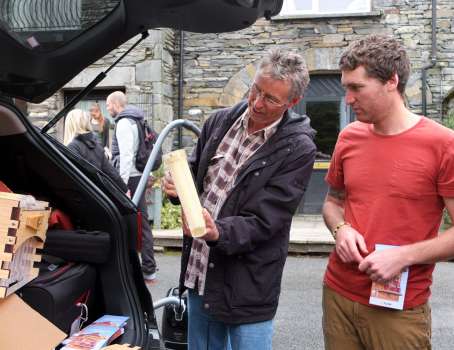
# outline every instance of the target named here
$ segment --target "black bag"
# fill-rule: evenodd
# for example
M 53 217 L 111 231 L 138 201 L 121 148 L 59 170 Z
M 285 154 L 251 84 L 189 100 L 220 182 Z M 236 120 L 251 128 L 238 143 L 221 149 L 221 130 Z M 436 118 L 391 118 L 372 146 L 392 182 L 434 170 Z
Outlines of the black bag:
M 17 293 L 30 306 L 48 320 L 63 331 L 69 335 L 72 325 L 76 322 L 83 312 L 86 317 L 86 312 L 92 308 L 92 301 L 94 301 L 94 291 L 96 279 L 96 270 L 91 266 L 87 264 L 78 264 L 68 263 L 52 271 L 46 270 L 41 272 L 39 276 L 21 289 Z
M 184 350 L 188 349 L 187 348 L 188 313 L 187 308 L 187 297 L 184 293 L 181 298 L 184 302 L 185 307 L 181 308 L 175 305 L 166 305 L 164 308 L 162 318 L 162 338 L 167 349 Z M 178 296 L 179 294 L 178 288 L 172 288 L 168 291 L 167 296 Z
M 158 137 L 158 135 L 148 124 L 146 120 L 144 120 L 141 122 L 136 120 L 138 130 L 139 140 L 139 144 L 135 163 L 137 170 L 142 172 L 145 168 L 147 162 L 152 152 L 155 143 Z M 161 164 L 162 160 L 162 152 L 163 151 L 159 150 L 158 155 L 154 164 L 152 171 L 157 170 Z
M 118 123 L 119 120 L 126 118 L 132 123 L 136 123 L 138 131 L 139 144 L 136 156 L 135 166 L 141 173 L 145 168 L 146 164 L 152 152 L 155 143 L 158 137 L 158 133 L 150 127 L 145 119 L 139 120 L 125 115 L 116 118 L 115 122 Z M 157 170 L 160 166 L 162 162 L 162 151 L 163 150 L 159 149 L 154 165 L 151 171 Z M 114 158 L 114 167 L 118 169 L 118 164 L 115 163 L 117 162 Z
M 49 255 L 63 259 L 66 261 L 74 262 L 97 263 L 101 264 L 107 262 L 109 257 L 111 247 L 110 236 L 108 233 L 101 231 L 67 230 L 50 229 L 47 232 L 42 254 Z

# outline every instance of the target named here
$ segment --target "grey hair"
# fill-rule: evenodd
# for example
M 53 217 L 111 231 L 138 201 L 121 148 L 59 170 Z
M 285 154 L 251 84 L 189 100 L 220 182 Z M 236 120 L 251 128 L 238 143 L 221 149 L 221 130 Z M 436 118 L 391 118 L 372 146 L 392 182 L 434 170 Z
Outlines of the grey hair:
M 257 75 L 266 75 L 276 80 L 286 80 L 290 81 L 291 85 L 289 100 L 302 97 L 306 90 L 310 80 L 308 70 L 303 56 L 297 53 L 284 51 L 280 49 L 272 49 L 267 54 L 260 62 L 257 71 Z

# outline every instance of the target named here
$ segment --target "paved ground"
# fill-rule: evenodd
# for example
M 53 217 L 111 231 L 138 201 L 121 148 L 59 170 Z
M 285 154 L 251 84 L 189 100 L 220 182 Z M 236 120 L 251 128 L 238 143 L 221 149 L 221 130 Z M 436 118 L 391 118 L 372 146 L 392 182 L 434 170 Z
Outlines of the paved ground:
M 323 350 L 323 338 L 321 328 L 321 283 L 323 274 L 327 261 L 327 257 L 292 256 L 288 258 L 284 273 L 280 302 L 275 321 L 274 350 Z M 432 301 L 433 335 L 433 350 L 453 350 L 454 344 L 454 263 L 439 263 L 435 271 Z M 154 299 L 158 299 L 165 296 L 166 291 L 177 284 L 179 269 L 179 252 L 156 254 L 157 261 L 159 268 L 159 283 L 150 289 Z M 157 315 L 160 324 L 162 310 L 158 310 Z

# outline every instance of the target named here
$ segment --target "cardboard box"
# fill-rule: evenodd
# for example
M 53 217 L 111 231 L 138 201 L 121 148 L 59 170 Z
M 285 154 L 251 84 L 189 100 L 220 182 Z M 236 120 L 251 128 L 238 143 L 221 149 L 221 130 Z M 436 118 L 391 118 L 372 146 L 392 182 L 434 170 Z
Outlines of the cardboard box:
M 17 350 L 53 350 L 67 335 L 43 317 L 29 306 L 20 298 L 15 293 L 5 298 L 0 300 L 0 349 Z

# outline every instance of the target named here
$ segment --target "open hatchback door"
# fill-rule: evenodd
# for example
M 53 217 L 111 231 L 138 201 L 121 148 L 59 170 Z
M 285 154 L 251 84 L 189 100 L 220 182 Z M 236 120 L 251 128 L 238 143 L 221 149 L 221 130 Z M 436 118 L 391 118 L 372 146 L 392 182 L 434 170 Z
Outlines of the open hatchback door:
M 165 27 L 203 33 L 233 31 L 252 25 L 258 18 L 275 16 L 280 10 L 283 0 L 0 0 L 0 161 L 0 180 L 14 193 L 31 195 L 68 216 L 72 224 L 72 231 L 104 238 L 94 251 L 84 248 L 77 250 L 77 242 L 68 235 L 61 236 L 61 240 L 53 241 L 53 251 L 75 249 L 67 256 L 45 256 L 49 265 L 43 267 L 39 277 L 33 282 L 35 287 L 61 282 L 66 286 L 59 289 L 57 308 L 45 311 L 46 298 L 20 288 L 16 293 L 51 322 L 67 333 L 78 326 L 77 317 L 87 318 L 86 325 L 104 315 L 121 315 L 129 318 L 122 335 L 115 341 L 147 349 L 164 349 L 157 326 L 151 296 L 142 278 L 137 246 L 140 236 L 136 206 L 104 173 L 31 124 L 27 117 L 13 104 L 13 97 L 38 104 L 51 96 L 85 68 L 131 38 L 152 28 Z M 22 329 L 24 336 L 34 330 Z

